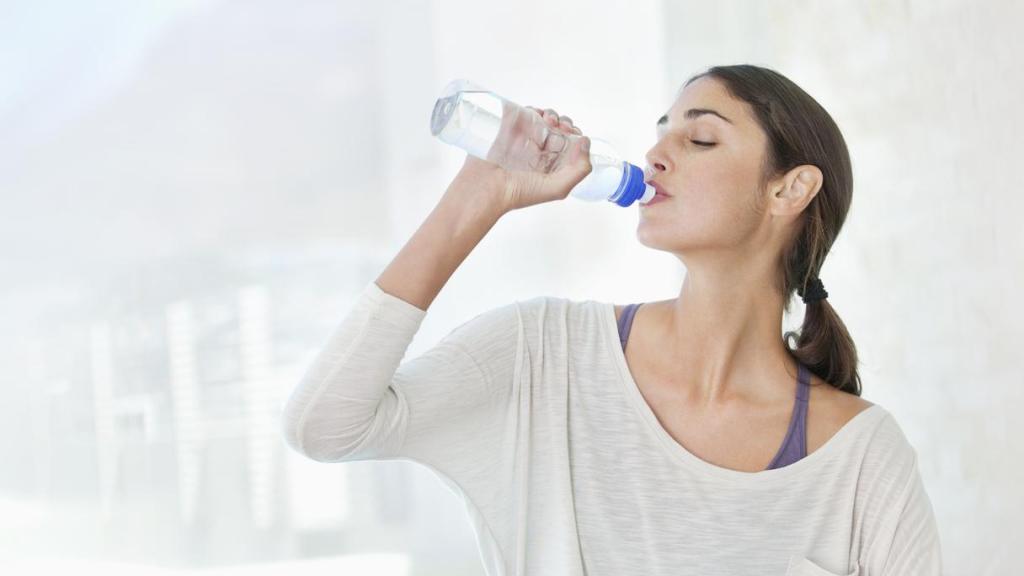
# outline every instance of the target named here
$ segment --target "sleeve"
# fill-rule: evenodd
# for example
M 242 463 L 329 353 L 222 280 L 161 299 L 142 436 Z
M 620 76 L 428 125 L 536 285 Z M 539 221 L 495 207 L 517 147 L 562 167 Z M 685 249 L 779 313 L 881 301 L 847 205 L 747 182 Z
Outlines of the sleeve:
M 940 539 L 933 509 L 918 470 L 916 452 L 914 450 L 912 464 L 908 477 L 886 518 L 880 525 L 879 533 L 887 536 L 875 538 L 867 553 L 867 569 L 863 576 L 943 576 Z
M 502 449 L 504 433 L 510 429 L 516 366 L 523 340 L 518 302 L 486 311 L 458 326 L 422 355 L 402 363 L 406 351 L 427 312 L 384 291 L 374 282 L 367 286 L 310 366 L 285 403 L 281 421 L 284 438 L 291 448 L 314 460 L 325 462 L 407 458 L 428 464 L 457 480 L 465 474 L 480 474 L 490 455 Z

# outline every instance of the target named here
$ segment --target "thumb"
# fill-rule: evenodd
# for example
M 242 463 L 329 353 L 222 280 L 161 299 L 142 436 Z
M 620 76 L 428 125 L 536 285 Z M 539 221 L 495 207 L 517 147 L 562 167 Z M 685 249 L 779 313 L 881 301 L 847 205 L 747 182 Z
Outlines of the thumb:
M 590 164 L 589 152 L 591 143 L 589 137 L 585 136 L 581 136 L 578 140 L 572 154 L 571 164 L 575 165 L 582 164 L 586 166 L 589 172 Z

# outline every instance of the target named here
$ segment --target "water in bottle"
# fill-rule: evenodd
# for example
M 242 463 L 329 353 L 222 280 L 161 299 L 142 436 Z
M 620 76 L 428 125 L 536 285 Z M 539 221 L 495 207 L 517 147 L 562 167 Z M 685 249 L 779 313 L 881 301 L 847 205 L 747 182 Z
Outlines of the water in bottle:
M 431 119 L 431 133 L 442 141 L 460 148 L 473 156 L 496 163 L 507 169 L 549 172 L 557 168 L 566 159 L 574 141 L 581 137 L 574 134 L 553 130 L 536 111 L 518 105 L 465 79 L 457 79 L 449 83 L 435 103 Z M 621 159 L 613 147 L 606 141 L 591 137 L 590 156 L 592 171 L 569 192 L 572 197 L 589 201 L 608 200 L 626 208 L 638 200 L 644 205 L 655 196 L 655 189 L 645 183 L 643 169 Z

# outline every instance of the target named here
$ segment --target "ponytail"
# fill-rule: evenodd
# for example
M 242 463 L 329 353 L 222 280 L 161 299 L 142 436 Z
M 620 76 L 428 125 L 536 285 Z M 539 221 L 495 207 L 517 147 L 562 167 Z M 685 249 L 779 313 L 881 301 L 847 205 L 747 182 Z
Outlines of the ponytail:
M 791 240 L 780 255 L 777 289 L 785 296 L 784 307 L 787 312 L 794 291 L 805 298 L 806 310 L 801 330 L 784 333 L 785 345 L 794 358 L 831 386 L 855 395 L 861 396 L 861 383 L 857 368 L 857 351 L 845 325 L 828 302 L 814 294 L 817 273 L 843 225 L 851 203 L 853 184 L 852 169 L 848 150 L 841 132 L 827 111 L 805 91 L 783 75 L 771 69 L 752 65 L 714 66 L 688 80 L 685 85 L 707 75 L 721 81 L 732 96 L 749 104 L 759 125 L 768 138 L 763 160 L 762 185 L 774 176 L 801 165 L 810 164 L 819 168 L 823 176 L 822 187 L 801 214 Z
M 831 304 L 825 299 L 807 302 L 802 326 L 799 331 L 787 331 L 784 336 L 787 348 L 793 357 L 824 381 L 840 390 L 859 396 L 862 392 L 860 377 L 857 368 L 858 358 L 856 348 L 844 324 Z M 795 340 L 795 346 L 790 345 L 791 339 Z

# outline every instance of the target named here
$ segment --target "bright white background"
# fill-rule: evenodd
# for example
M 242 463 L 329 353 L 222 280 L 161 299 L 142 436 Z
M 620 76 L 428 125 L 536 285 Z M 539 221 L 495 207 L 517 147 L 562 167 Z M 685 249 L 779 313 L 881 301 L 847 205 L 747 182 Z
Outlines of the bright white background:
M 287 562 L 289 574 L 483 574 L 461 503 L 427 470 L 406 462 L 322 465 L 289 452 L 278 432 L 279 406 L 362 287 L 373 280 L 431 210 L 460 164 L 464 154 L 431 138 L 428 127 L 433 101 L 448 79 L 465 77 L 523 104 L 555 108 L 638 164 L 654 141 L 654 125 L 685 78 L 713 64 L 753 63 L 776 69 L 798 83 L 829 110 L 847 137 L 856 176 L 850 215 L 821 275 L 861 354 L 864 397 L 892 411 L 920 455 L 921 472 L 939 521 L 948 574 L 1001 575 L 1015 572 L 1024 475 L 1021 293 L 1024 258 L 1022 151 L 1020 5 L 1009 2 L 762 2 L 406 1 L 370 2 L 13 0 L 0 5 L 0 387 L 0 567 L 6 573 L 44 572 L 270 574 Z M 672 297 L 685 272 L 671 255 L 649 250 L 636 241 L 637 209 L 569 199 L 510 214 L 483 241 L 437 298 L 407 354 L 417 355 L 458 324 L 493 306 L 542 294 L 624 303 Z M 800 302 L 786 328 L 800 324 Z

